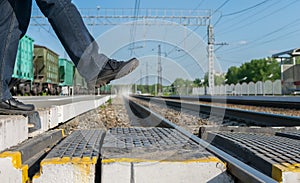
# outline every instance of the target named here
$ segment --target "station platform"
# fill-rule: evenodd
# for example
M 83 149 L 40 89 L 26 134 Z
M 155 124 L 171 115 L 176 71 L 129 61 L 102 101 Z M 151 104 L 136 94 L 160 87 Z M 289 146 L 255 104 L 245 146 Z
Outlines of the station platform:
M 115 96 L 93 96 L 95 97 L 87 96 L 62 97 L 55 97 L 22 97 L 18 99 L 26 103 L 32 103 L 36 105 L 38 118 L 40 122 L 37 130 L 32 131 L 29 122 L 29 117 L 24 115 L 0 115 L 0 152 L 11 147 L 15 146 L 31 137 L 36 136 L 56 127 L 60 124 L 65 122 L 81 114 L 96 108 L 103 104 L 111 98 Z
M 174 129 L 164 128 L 114 128 L 110 129 L 106 132 L 100 129 L 96 130 L 79 130 L 74 132 L 53 149 L 41 163 L 41 172 L 33 177 L 33 183 L 50 182 L 48 183 L 68 182 L 89 183 L 100 182 L 104 183 L 125 182 L 189 182 L 210 182 L 214 183 L 225 182 L 234 182 L 232 178 L 226 172 L 226 165 L 220 160 L 188 137 Z
M 257 133 L 229 132 L 222 132 L 207 132 L 206 140 L 210 142 L 215 146 L 243 161 L 279 182 L 288 183 L 299 182 L 300 172 L 300 160 L 299 156 L 300 148 L 300 141 L 294 139 L 298 138 L 299 132 L 279 132 L 274 135 Z

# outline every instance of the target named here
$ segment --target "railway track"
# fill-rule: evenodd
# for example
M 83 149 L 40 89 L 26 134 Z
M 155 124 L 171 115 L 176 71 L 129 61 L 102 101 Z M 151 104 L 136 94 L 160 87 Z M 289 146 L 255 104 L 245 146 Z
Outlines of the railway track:
M 210 120 L 214 123 L 218 125 L 235 124 L 241 123 L 248 126 L 275 127 L 281 126 L 284 127 L 292 127 L 300 125 L 300 117 L 296 116 L 292 116 L 262 112 L 246 110 L 217 106 L 187 102 L 185 101 L 161 98 L 153 98 L 147 97 L 135 96 L 135 98 L 146 101 L 150 101 L 153 103 L 166 105 L 170 108 L 181 111 L 193 111 L 200 116 L 204 116 Z
M 146 172 L 153 172 L 160 177 L 159 181 L 170 181 L 171 179 L 165 176 L 169 170 L 176 171 L 175 182 L 181 180 L 193 182 L 201 177 L 207 176 L 208 167 L 200 163 L 207 162 L 212 167 L 217 167 L 218 171 L 226 169 L 221 178 L 229 182 L 295 182 L 298 170 L 299 158 L 296 152 L 300 146 L 299 134 L 288 119 L 281 119 L 276 115 L 267 117 L 263 116 L 251 117 L 239 114 L 244 117 L 242 122 L 249 121 L 253 124 L 264 126 L 264 130 L 255 128 L 254 130 L 244 126 L 236 128 L 225 126 L 202 127 L 196 126 L 201 133 L 194 135 L 192 131 L 187 130 L 183 124 L 179 125 L 157 113 L 158 108 L 153 112 L 145 102 L 140 104 L 141 99 L 131 98 L 125 98 L 123 112 L 128 114 L 128 121 L 119 123 L 126 126 L 121 127 L 116 123 L 112 127 L 112 117 L 99 129 L 89 129 L 80 124 L 77 128 L 72 124 L 71 134 L 66 136 L 61 130 L 53 130 L 31 139 L 5 152 L 0 154 L 0 160 L 3 166 L 5 158 L 10 157 L 15 158 L 19 163 L 3 170 L 0 165 L 0 172 L 4 173 L 11 168 L 21 170 L 23 179 L 35 182 L 50 182 L 54 180 L 59 180 L 63 177 L 65 182 L 75 182 L 79 180 L 77 176 L 81 176 L 81 182 L 99 182 L 123 180 L 127 178 L 138 182 L 140 176 L 147 180 L 153 180 L 141 167 L 139 163 L 152 164 Z M 155 99 L 150 101 L 154 102 L 182 111 L 196 113 L 203 112 L 202 116 L 210 116 L 213 109 L 218 115 L 222 110 L 231 115 L 225 121 L 233 119 L 238 122 L 236 113 L 222 108 L 205 107 L 193 104 Z M 259 121 L 276 120 L 280 124 L 287 123 L 285 130 L 279 130 L 266 133 L 270 127 L 277 126 Z M 175 162 L 188 167 L 189 171 L 184 171 L 185 175 L 181 175 L 183 170 L 172 168 Z M 73 166 L 79 167 L 84 166 L 78 170 L 90 170 L 77 172 Z M 116 170 L 123 172 L 118 176 L 114 176 Z M 163 171 L 157 171 L 163 166 L 169 166 Z M 286 146 L 279 144 L 286 141 L 290 141 Z M 120 105 L 114 111 L 120 113 Z M 176 121 L 182 121 L 179 114 Z M 193 162 L 198 165 L 192 165 L 186 162 Z M 130 170 L 124 169 L 124 165 L 128 166 Z M 107 115 L 112 116 L 112 110 Z M 182 179 L 182 177 L 189 177 L 189 179 Z M 259 140 L 256 145 L 255 138 Z M 192 170 L 197 170 L 194 175 Z M 123 118 L 126 116 L 118 114 Z M 282 150 L 277 152 L 276 148 Z M 151 100 L 146 99 L 146 103 Z M 125 172 L 130 172 L 128 176 Z M 250 115 L 258 115 L 254 113 Z
M 246 182 L 276 182 L 274 180 L 251 167 L 223 151 L 213 146 L 201 139 L 189 132 L 157 114 L 148 109 L 143 106 L 136 103 L 132 101 L 128 101 L 131 107 L 136 114 L 139 114 L 141 118 L 145 118 L 147 116 L 152 116 L 150 120 L 154 120 L 156 125 L 157 124 L 161 127 L 173 128 L 177 130 L 181 133 L 187 136 L 191 139 L 199 144 L 204 147 L 211 152 L 216 155 L 227 163 L 230 173 L 236 177 L 239 181 Z
M 290 97 L 286 96 L 282 97 L 266 96 L 212 96 L 201 96 L 197 97 L 189 96 L 171 96 L 167 97 L 163 97 L 161 98 L 170 99 L 192 101 L 221 103 L 234 104 L 243 105 L 247 105 L 265 107 L 279 108 L 288 109 L 300 109 L 300 97 Z
M 299 135 L 300 133 L 297 127 L 299 124 L 299 117 L 264 113 L 260 112 L 248 111 L 237 109 L 228 109 L 220 107 L 203 105 L 178 101 L 162 99 L 146 98 L 136 97 L 142 100 L 157 104 L 156 107 L 160 105 L 178 110 L 182 112 L 187 111 L 193 111 L 199 114 L 214 115 L 221 115 L 224 119 L 221 123 L 215 122 L 213 126 L 206 126 L 204 125 L 200 128 L 198 136 L 215 147 L 216 147 L 265 174 L 277 181 L 282 182 L 300 182 L 297 178 L 293 180 L 293 172 L 299 171 L 298 163 L 300 162 L 299 156 L 298 156 L 300 149 L 297 148 L 300 146 Z M 242 126 L 237 125 L 236 127 L 225 125 L 232 120 L 237 121 L 243 124 Z M 182 127 L 188 129 L 189 123 Z M 161 107 L 155 111 L 162 111 Z M 256 127 L 249 127 L 256 124 Z M 145 102 L 141 103 L 146 106 Z

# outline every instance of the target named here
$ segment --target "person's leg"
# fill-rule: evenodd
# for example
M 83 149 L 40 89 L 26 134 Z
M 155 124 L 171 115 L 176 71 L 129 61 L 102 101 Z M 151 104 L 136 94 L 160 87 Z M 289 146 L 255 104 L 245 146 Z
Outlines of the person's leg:
M 69 0 L 36 0 L 37 3 L 42 12 L 48 19 L 50 23 L 58 37 L 71 59 L 73 61 L 81 75 L 89 81 L 95 78 L 99 73 L 102 68 L 108 60 L 106 56 L 102 54 L 98 54 L 99 48 L 96 42 L 89 32 L 84 23 L 80 14 L 74 4 Z
M 126 62 L 119 62 L 110 59 L 103 54 L 98 54 L 99 48 L 94 38 L 90 34 L 84 23 L 80 14 L 74 4 L 72 4 L 71 0 L 36 0 L 39 7 L 43 13 L 48 19 L 54 30 L 64 47 L 70 57 L 76 66 L 80 74 L 85 78 L 88 83 L 95 81 L 99 81 L 103 84 L 107 83 L 114 79 L 122 77 L 130 72 L 137 67 L 138 63 L 137 59 L 132 59 Z
M 25 4 L 31 0 L 0 0 L 0 51 L 0 98 L 1 96 L 0 108 L 12 109 L 12 108 L 16 109 L 27 110 L 32 110 L 35 108 L 31 105 L 25 105 L 13 99 L 10 93 L 9 86 L 14 68 L 18 46 L 19 40 L 26 30 L 26 22 L 22 22 L 26 16 L 22 16 L 16 11 L 21 11 L 26 12 L 26 8 Z M 21 2 L 22 8 L 17 4 Z
M 13 7 L 16 3 L 16 1 L 2 0 L 0 2 L 0 40 L 1 38 L 0 45 L 0 79 L 1 83 L 0 88 L 0 96 L 2 100 L 6 100 L 12 98 L 8 86 L 11 79 L 14 67 L 15 61 L 18 45 L 19 39 L 21 35 L 21 31 L 19 29 L 19 25 Z
M 31 14 L 31 12 L 32 0 L 13 0 L 16 2 L 13 8 L 14 10 L 14 12 L 18 21 L 19 27 L 20 32 L 21 30 L 20 40 L 26 33 L 29 25 Z M 9 84 L 9 89 L 10 89 L 14 86 L 19 83 L 20 79 L 16 78 L 12 78 Z
M 31 14 L 32 0 L 14 0 L 17 2 L 15 7 L 15 11 L 14 11 L 19 24 L 19 29 L 21 32 L 20 40 L 26 33 L 30 22 Z

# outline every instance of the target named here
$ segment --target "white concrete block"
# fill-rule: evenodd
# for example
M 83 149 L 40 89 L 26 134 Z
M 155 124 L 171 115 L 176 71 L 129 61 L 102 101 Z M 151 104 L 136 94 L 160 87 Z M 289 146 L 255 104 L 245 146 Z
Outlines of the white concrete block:
M 214 182 L 222 183 L 222 182 L 226 183 L 233 182 L 228 175 L 222 174 L 227 170 L 224 164 L 213 159 L 211 161 L 207 160 L 203 161 L 200 159 L 195 161 L 187 162 L 152 162 L 134 163 L 134 182 L 144 183 L 161 182 L 184 183 L 182 182 L 195 183 L 205 183 L 214 180 Z
M 33 177 L 33 183 L 95 183 L 96 165 L 98 161 L 102 139 L 104 138 L 105 132 L 102 130 L 76 130 L 70 135 L 52 149 L 48 154 L 45 159 L 42 160 L 41 165 L 40 173 Z
M 300 172 L 296 172 L 291 171 L 287 172 L 284 172 L 282 176 L 282 183 L 293 183 L 300 182 Z
M 18 152 L 5 152 L 1 154 L 0 155 L 0 182 L 7 183 L 24 183 L 28 181 L 28 166 L 26 165 L 22 165 L 21 160 L 21 154 Z
M 284 164 L 273 164 L 272 167 L 272 178 L 279 182 L 286 183 L 291 183 L 300 182 L 300 171 L 299 164 L 295 163 L 297 164 L 282 163 Z
M 140 183 L 163 183 L 167 182 L 178 183 L 200 183 L 204 182 L 217 183 L 229 183 L 234 182 L 231 177 L 226 172 L 226 165 L 219 159 L 185 135 L 174 129 L 166 128 L 110 128 L 106 134 L 101 151 L 102 158 L 101 165 L 102 176 L 101 182 L 106 183 L 111 183 L 120 182 L 129 183 L 133 182 Z
M 99 99 L 86 101 L 76 102 L 68 104 L 57 106 L 52 106 L 51 108 L 39 111 L 38 110 L 41 120 L 41 129 L 29 134 L 29 137 L 33 137 L 42 133 L 50 129 L 50 128 L 54 128 L 56 127 L 61 123 L 63 123 L 79 115 L 94 109 L 102 105 L 107 101 L 114 96 L 106 96 Z M 0 139 L 1 141 L 1 136 Z
M 215 183 L 234 183 L 233 179 L 226 173 L 226 169 L 225 165 L 221 161 L 213 157 L 208 159 L 204 159 L 181 161 L 152 161 L 133 159 L 129 159 L 125 158 L 121 159 L 110 159 L 102 160 L 102 172 L 101 183 L 110 183 L 121 182 L 128 183 L 132 182 L 143 183 L 154 183 L 152 182 L 161 183 L 169 182 L 176 183 L 183 183 L 187 182 L 192 183 L 204 183 L 208 182 Z
M 28 138 L 28 118 L 24 117 L 20 115 L 16 116 L 10 115 L 2 115 L 4 116 L 0 116 L 0 151 L 4 151 L 3 150 L 11 147 L 16 145 L 20 143 Z
M 101 171 L 102 169 L 101 176 L 101 183 L 113 183 L 120 182 L 121 179 L 122 181 L 123 182 L 130 183 L 131 177 L 131 163 L 110 162 L 106 162 L 102 161 L 102 165 Z
M 94 183 L 95 181 L 95 176 L 96 170 L 95 168 L 96 160 L 83 160 L 80 158 L 76 159 L 65 158 L 61 159 L 50 159 L 46 160 L 41 163 L 42 169 L 42 173 L 38 174 L 40 175 L 35 175 L 32 182 L 35 183 Z
M 58 113 L 59 109 L 58 106 L 52 106 L 49 110 L 49 128 L 53 128 L 57 126 L 58 126 L 59 122 L 59 111 Z
M 58 111 L 58 119 L 59 123 L 63 123 L 79 115 L 94 109 L 102 105 L 111 98 L 109 97 L 111 96 L 107 96 L 96 100 L 92 100 L 77 102 L 72 103 L 64 105 L 58 106 L 57 105 Z

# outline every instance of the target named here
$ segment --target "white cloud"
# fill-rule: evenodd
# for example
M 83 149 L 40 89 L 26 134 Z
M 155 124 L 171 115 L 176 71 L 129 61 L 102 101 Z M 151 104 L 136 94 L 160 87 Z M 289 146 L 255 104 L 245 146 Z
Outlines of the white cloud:
M 244 45 L 248 44 L 248 42 L 244 40 L 242 40 L 237 43 L 240 45 Z

